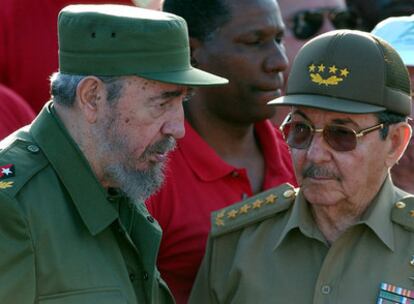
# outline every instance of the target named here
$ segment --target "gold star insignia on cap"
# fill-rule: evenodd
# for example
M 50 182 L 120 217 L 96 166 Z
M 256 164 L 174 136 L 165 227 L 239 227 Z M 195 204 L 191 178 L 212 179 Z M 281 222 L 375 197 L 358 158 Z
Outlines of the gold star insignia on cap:
M 314 72 L 316 68 L 317 67 L 313 64 L 309 66 L 309 72 Z
M 249 209 L 251 208 L 250 204 L 247 204 L 243 205 L 241 208 L 240 206 L 239 212 L 240 214 L 244 214 L 248 213 Z
M 13 181 L 9 181 L 7 182 L 1 181 L 0 184 L 0 189 L 5 189 L 10 188 L 12 187 L 14 183 Z
M 234 209 L 230 210 L 227 214 L 227 217 L 231 219 L 237 218 L 236 217 L 238 213 L 238 211 Z
M 266 197 L 266 202 L 267 204 L 271 204 L 275 202 L 277 198 L 277 196 L 273 194 L 270 194 L 270 195 Z
M 253 209 L 257 209 L 262 207 L 261 206 L 263 203 L 263 201 L 259 199 L 253 202 Z
M 411 217 L 414 217 L 414 210 L 410 210 L 409 212 Z
M 341 82 L 350 74 L 349 70 L 346 68 L 339 68 L 334 64 L 326 66 L 322 62 L 318 66 L 312 65 L 308 67 L 309 69 L 309 74 L 311 81 L 319 85 L 332 86 L 338 85 Z M 328 66 L 329 74 L 325 71 Z M 317 66 L 317 72 L 315 71 Z
M 349 73 L 348 69 L 346 68 L 342 69 L 340 71 L 340 76 L 344 76 L 347 77 Z
M 318 71 L 320 72 L 324 72 L 325 70 L 325 65 L 321 64 L 318 66 Z

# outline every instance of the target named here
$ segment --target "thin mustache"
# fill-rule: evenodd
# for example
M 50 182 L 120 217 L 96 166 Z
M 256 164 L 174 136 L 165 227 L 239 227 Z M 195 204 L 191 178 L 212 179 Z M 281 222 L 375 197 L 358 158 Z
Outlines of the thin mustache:
M 320 177 L 327 178 L 332 178 L 338 180 L 340 180 L 340 176 L 334 172 L 326 168 L 318 166 L 314 164 L 311 164 L 304 168 L 302 172 L 302 176 L 305 178 L 309 177 L 312 178 L 322 178 Z

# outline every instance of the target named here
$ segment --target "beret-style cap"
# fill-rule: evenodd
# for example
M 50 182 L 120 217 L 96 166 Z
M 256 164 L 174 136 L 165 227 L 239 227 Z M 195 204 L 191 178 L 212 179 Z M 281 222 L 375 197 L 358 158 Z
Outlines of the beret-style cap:
M 163 82 L 195 86 L 214 85 L 228 83 L 227 79 L 202 71 L 191 66 L 187 26 L 184 19 L 173 14 L 130 6 L 105 4 L 103 5 L 70 5 L 61 10 L 58 19 L 59 49 L 59 68 L 62 73 L 82 75 L 111 76 L 118 76 L 135 75 L 145 78 Z

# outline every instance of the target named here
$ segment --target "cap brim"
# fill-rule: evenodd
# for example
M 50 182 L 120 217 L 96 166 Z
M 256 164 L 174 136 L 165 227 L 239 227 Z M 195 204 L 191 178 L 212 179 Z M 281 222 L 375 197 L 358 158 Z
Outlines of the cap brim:
M 155 80 L 167 83 L 183 85 L 190 86 L 204 86 L 223 85 L 228 83 L 227 79 L 201 70 L 196 68 L 192 68 L 185 70 L 166 72 L 139 73 L 137 74 L 144 78 Z
M 283 105 L 302 106 L 315 108 L 337 112 L 360 114 L 369 113 L 380 112 L 386 110 L 386 108 L 374 105 L 372 105 L 351 100 L 325 96 L 319 95 L 306 95 L 297 94 L 293 95 L 282 96 L 269 102 L 268 101 L 268 105 Z

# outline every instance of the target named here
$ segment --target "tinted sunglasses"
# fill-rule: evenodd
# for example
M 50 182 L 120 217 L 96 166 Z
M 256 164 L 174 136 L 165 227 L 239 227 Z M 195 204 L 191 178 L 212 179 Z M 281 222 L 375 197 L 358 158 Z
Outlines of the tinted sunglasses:
M 359 131 L 358 132 L 347 126 L 334 124 L 329 124 L 319 129 L 315 128 L 309 123 L 301 121 L 295 121 L 293 122 L 287 122 L 282 124 L 281 129 L 289 146 L 296 149 L 307 149 L 310 145 L 313 139 L 314 133 L 321 133 L 324 139 L 332 149 L 342 152 L 351 151 L 356 148 L 358 138 L 376 130 L 384 128 L 384 122 Z
M 358 27 L 359 21 L 359 17 L 355 12 L 347 10 L 327 9 L 320 9 L 318 10 L 305 10 L 297 12 L 293 17 L 293 22 L 291 30 L 296 38 L 302 40 L 308 39 L 318 33 L 322 26 L 324 22 L 326 15 L 336 29 L 354 29 Z

